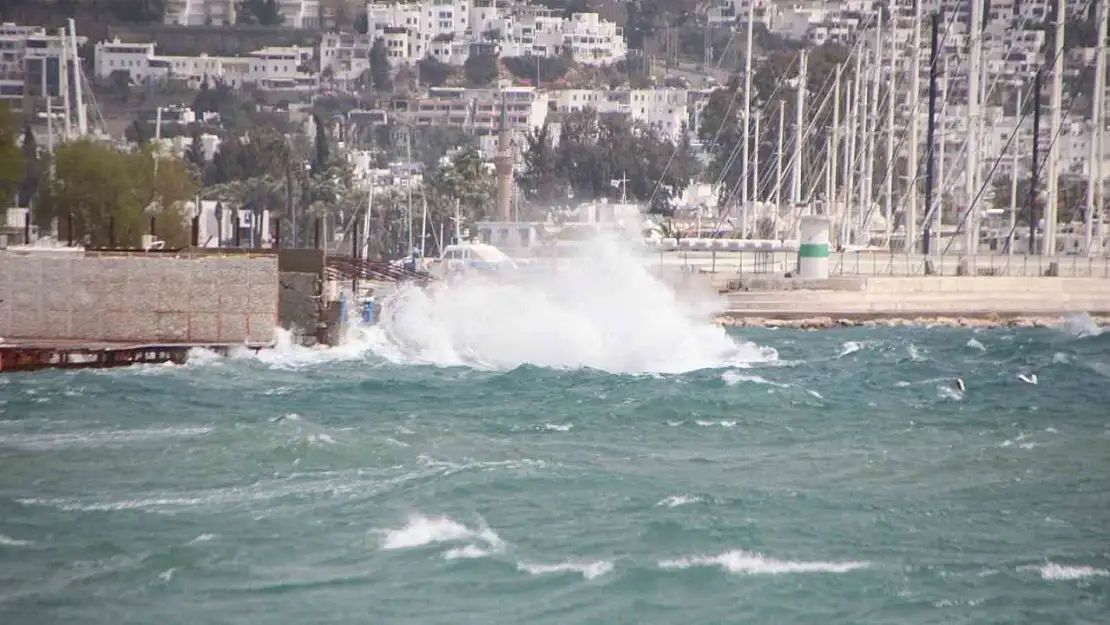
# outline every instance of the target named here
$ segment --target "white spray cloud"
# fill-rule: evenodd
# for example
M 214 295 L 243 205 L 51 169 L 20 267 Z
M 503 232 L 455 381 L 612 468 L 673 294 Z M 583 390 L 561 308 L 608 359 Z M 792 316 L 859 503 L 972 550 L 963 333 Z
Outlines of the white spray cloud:
M 651 259 L 628 251 L 613 241 L 602 239 L 585 244 L 573 259 L 561 259 L 556 266 L 535 265 L 495 279 L 472 275 L 435 284 L 426 289 L 408 285 L 383 304 L 381 321 L 367 338 L 376 354 L 398 363 L 473 367 L 505 371 L 525 364 L 562 369 L 592 368 L 615 373 L 677 373 L 775 359 L 774 350 L 735 340 L 709 320 L 720 301 L 707 291 L 678 293 L 650 271 Z

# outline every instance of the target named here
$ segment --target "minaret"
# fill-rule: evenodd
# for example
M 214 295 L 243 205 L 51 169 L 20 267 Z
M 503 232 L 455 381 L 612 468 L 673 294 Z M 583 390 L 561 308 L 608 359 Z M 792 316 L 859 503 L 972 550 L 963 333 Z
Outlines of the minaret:
M 506 222 L 511 221 L 512 168 L 512 160 L 506 101 L 502 94 L 501 113 L 499 125 L 498 146 L 496 161 L 497 183 L 497 212 L 500 220 Z

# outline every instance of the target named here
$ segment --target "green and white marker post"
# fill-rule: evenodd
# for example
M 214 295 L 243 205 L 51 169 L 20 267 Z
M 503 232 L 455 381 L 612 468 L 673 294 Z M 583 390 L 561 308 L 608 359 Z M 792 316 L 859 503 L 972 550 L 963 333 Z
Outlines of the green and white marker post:
M 810 215 L 801 217 L 800 228 L 799 269 L 799 277 L 807 279 L 827 279 L 829 274 L 829 242 L 830 220 L 824 215 Z

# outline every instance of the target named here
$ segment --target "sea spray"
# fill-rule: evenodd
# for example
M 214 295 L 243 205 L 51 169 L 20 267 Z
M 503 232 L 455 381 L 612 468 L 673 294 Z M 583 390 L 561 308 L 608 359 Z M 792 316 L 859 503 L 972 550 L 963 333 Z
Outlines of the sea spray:
M 474 367 L 501 371 L 525 365 L 567 369 L 590 368 L 615 373 L 676 373 L 774 359 L 777 353 L 750 343 L 734 341 L 725 330 L 710 323 L 709 314 L 720 303 L 714 298 L 696 293 L 678 293 L 649 271 L 650 260 L 629 250 L 613 240 L 601 238 L 584 244 L 573 258 L 559 260 L 557 266 L 538 266 L 503 276 L 468 275 L 423 288 L 407 285 L 384 303 L 376 337 L 368 337 L 378 355 L 398 363 Z

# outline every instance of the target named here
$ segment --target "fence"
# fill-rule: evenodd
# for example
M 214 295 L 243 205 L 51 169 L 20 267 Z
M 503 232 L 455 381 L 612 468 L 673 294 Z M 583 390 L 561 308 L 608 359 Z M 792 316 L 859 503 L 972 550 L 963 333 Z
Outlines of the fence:
M 847 251 L 829 253 L 829 276 L 996 276 L 1041 277 L 1048 276 L 1110 278 L 1110 257 L 1022 255 L 991 254 L 987 255 L 937 254 L 924 255 L 876 251 Z M 797 270 L 797 251 L 755 251 L 749 252 L 705 251 L 672 251 L 658 253 L 660 265 L 677 265 L 691 270 L 715 273 L 780 275 Z

